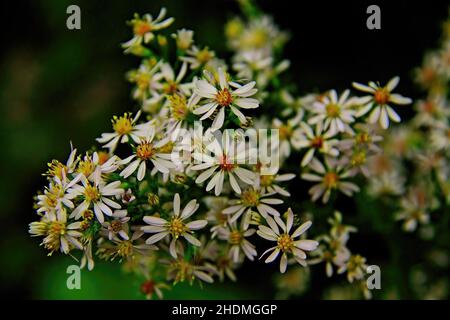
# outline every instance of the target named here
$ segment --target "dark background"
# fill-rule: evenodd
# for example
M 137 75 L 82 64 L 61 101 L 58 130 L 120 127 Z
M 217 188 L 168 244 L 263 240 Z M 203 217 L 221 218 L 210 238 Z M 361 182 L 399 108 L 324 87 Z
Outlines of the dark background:
M 195 30 L 195 40 L 212 48 L 218 53 L 226 48 L 222 24 L 238 11 L 235 1 L 157 1 L 151 0 L 115 1 L 6 1 L 0 4 L 1 41 L 0 62 L 0 130 L 1 134 L 0 245 L 1 292 L 9 297 L 34 298 L 142 298 L 138 292 L 139 282 L 132 277 L 120 274 L 115 266 L 100 264 L 88 279 L 82 293 L 67 292 L 65 288 L 65 267 L 71 259 L 57 256 L 47 258 L 37 239 L 30 239 L 27 232 L 29 222 L 35 219 L 32 196 L 44 185 L 45 180 L 40 174 L 46 170 L 46 163 L 52 159 L 67 159 L 70 140 L 81 152 L 91 147 L 95 138 L 110 128 L 110 116 L 135 108 L 130 98 L 130 85 L 124 80 L 124 73 L 138 64 L 138 59 L 123 55 L 119 44 L 130 38 L 131 33 L 125 22 L 131 18 L 134 12 L 157 14 L 161 6 L 166 6 L 170 15 L 176 18 L 172 31 L 183 27 Z M 425 51 L 437 46 L 440 33 L 440 24 L 448 15 L 448 1 L 411 2 L 407 1 L 268 1 L 257 1 L 264 11 L 272 15 L 279 27 L 290 31 L 292 36 L 286 50 L 286 58 L 291 60 L 291 73 L 302 94 L 313 90 L 335 88 L 341 90 L 349 87 L 352 81 L 365 82 L 372 80 L 386 81 L 395 75 L 401 76 L 400 91 L 413 99 L 420 96 L 411 79 L 411 70 L 420 64 Z M 233 283 L 226 286 L 230 290 L 228 296 L 220 288 L 211 292 L 211 297 L 226 298 L 273 297 L 271 280 L 261 281 L 261 275 L 271 268 L 249 265 L 239 273 L 239 291 Z M 74 3 L 81 7 L 82 30 L 69 31 L 66 27 L 66 7 Z M 382 30 L 367 30 L 366 25 L 366 7 L 375 3 L 381 7 Z M 183 287 L 172 297 L 206 297 Z M 376 238 L 359 247 L 379 247 Z M 317 297 L 320 293 L 313 290 L 310 297 Z M 108 288 L 101 287 L 107 282 Z

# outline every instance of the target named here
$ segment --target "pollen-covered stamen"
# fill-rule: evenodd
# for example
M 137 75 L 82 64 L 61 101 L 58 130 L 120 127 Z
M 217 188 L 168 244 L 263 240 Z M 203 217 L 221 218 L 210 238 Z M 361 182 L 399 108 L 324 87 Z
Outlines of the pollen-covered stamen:
M 241 197 L 242 204 L 247 207 L 256 207 L 259 203 L 260 195 L 260 193 L 253 189 L 249 189 L 242 192 Z
M 148 32 L 149 32 L 152 30 L 152 26 L 148 22 L 140 20 L 136 21 L 135 21 L 133 28 L 133 31 L 135 35 L 142 36 Z
M 63 172 L 66 176 L 67 175 L 68 169 L 65 165 L 57 160 L 53 160 L 52 162 L 48 164 L 49 170 L 48 168 L 47 175 L 60 178 L 61 180 L 63 177 Z
M 231 231 L 229 235 L 229 243 L 233 245 L 237 245 L 241 243 L 243 239 L 243 236 L 241 232 L 236 230 L 232 231 Z
M 132 255 L 133 253 L 133 246 L 131 242 L 132 241 L 126 240 L 128 241 L 122 241 L 118 244 L 117 249 L 117 254 L 122 257 L 128 257 Z
M 333 118 L 338 117 L 340 114 L 340 108 L 338 104 L 332 103 L 330 103 L 326 105 L 326 112 L 328 117 Z
M 209 48 L 205 48 L 201 50 L 196 54 L 196 58 L 201 64 L 205 64 L 212 59 L 213 55 L 212 54 L 208 49 Z
M 124 135 L 129 133 L 132 131 L 133 127 L 131 116 L 131 114 L 127 113 L 124 114 L 124 115 L 120 117 L 114 116 L 112 120 L 113 126 L 114 131 L 121 135 Z
M 351 159 L 351 165 L 354 166 L 360 166 L 366 163 L 366 152 L 363 150 L 359 150 L 361 151 L 355 151 L 352 156 Z
M 114 220 L 110 223 L 110 227 L 112 231 L 116 233 L 122 230 L 122 222 L 118 220 Z
M 84 194 L 85 200 L 89 202 L 94 201 L 96 201 L 100 199 L 101 195 L 97 187 L 95 186 L 88 185 L 85 187 Z
M 324 140 L 322 136 L 315 136 L 310 142 L 310 146 L 313 148 L 317 149 L 321 149 L 323 146 Z
M 136 149 L 136 155 L 139 159 L 143 160 L 147 160 L 151 158 L 154 155 L 155 151 L 152 144 L 146 141 L 138 145 Z
M 329 172 L 325 174 L 323 178 L 323 182 L 327 189 L 332 189 L 336 188 L 339 181 L 339 176 L 334 172 Z
M 223 89 L 217 92 L 216 96 L 216 100 L 219 105 L 223 107 L 225 107 L 229 106 L 233 102 L 233 98 L 231 92 L 226 88 Z
M 176 217 L 174 217 L 170 220 L 168 228 L 170 233 L 171 233 L 174 238 L 177 238 L 185 232 L 186 232 L 187 229 L 185 225 L 180 218 Z
M 163 85 L 163 91 L 167 94 L 171 94 L 175 93 L 178 89 L 178 84 L 173 81 L 169 81 Z
M 234 166 L 234 165 L 229 159 L 226 155 L 225 156 L 224 154 L 220 160 L 220 166 L 221 170 L 225 171 L 229 171 L 233 170 Z
M 366 132 L 362 132 L 357 134 L 356 133 L 355 140 L 357 144 L 366 144 L 371 142 L 371 139 L 370 135 Z
M 95 164 L 93 163 L 92 159 L 88 158 L 88 159 L 80 161 L 78 164 L 77 172 L 80 173 L 81 173 L 86 177 L 88 177 L 93 173 L 95 168 Z
M 389 100 L 389 91 L 385 88 L 379 88 L 381 89 L 377 89 L 374 94 L 374 101 L 379 105 L 385 105 Z
M 277 241 L 278 247 L 281 251 L 286 252 L 292 250 L 292 249 L 294 246 L 294 242 L 290 235 L 289 235 L 285 233 L 279 236 Z

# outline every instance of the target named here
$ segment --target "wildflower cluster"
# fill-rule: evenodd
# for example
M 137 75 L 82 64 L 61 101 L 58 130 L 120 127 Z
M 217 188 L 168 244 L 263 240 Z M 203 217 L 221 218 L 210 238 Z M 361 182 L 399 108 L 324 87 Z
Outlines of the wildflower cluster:
M 236 281 L 235 271 L 247 260 L 253 261 L 263 259 L 265 263 L 278 263 L 281 274 L 298 266 L 307 267 L 310 262 L 324 262 L 330 277 L 335 266 L 339 273 L 346 273 L 349 281 L 363 282 L 367 265 L 363 257 L 351 254 L 346 245 L 349 234 L 357 229 L 342 225 L 340 213 L 335 215 L 329 234 L 310 240 L 307 232 L 315 232 L 310 218 L 298 213 L 304 210 L 287 189 L 295 178 L 307 181 L 311 201 L 331 202 L 338 190 L 349 197 L 360 190 L 358 183 L 373 172 L 369 165 L 372 158 L 380 155 L 381 132 L 393 122 L 401 121 L 394 106 L 408 104 L 412 101 L 394 92 L 400 80 L 396 76 L 386 83 L 353 84 L 354 92 L 333 90 L 296 97 L 281 80 L 290 62 L 280 58 L 288 34 L 277 27 L 271 18 L 254 7 L 246 10 L 246 18 L 235 18 L 227 23 L 225 32 L 232 56 L 228 63 L 208 47 L 195 42 L 193 30 L 181 29 L 170 35 L 167 30 L 175 19 L 167 17 L 163 8 L 155 19 L 152 15 L 136 16 L 129 22 L 134 36 L 123 44 L 124 52 L 140 57 L 140 65 L 127 73 L 127 79 L 132 85 L 132 97 L 140 107 L 138 111 L 113 117 L 111 132 L 103 133 L 96 139 L 100 146 L 82 155 L 73 146 L 67 162 L 53 160 L 47 172 L 48 186 L 37 197 L 36 205 L 39 221 L 30 223 L 30 235 L 43 237 L 42 245 L 52 254 L 56 251 L 80 257 L 81 265 L 91 270 L 95 264 L 95 258 L 120 261 L 146 278 L 141 288 L 147 297 L 161 296 L 163 290 L 179 282 L 211 282 L 227 278 Z M 267 154 L 261 151 L 267 130 L 271 144 Z M 301 160 L 290 168 L 296 153 Z M 261 129 L 255 134 L 247 134 L 247 129 Z M 446 127 L 433 126 L 435 130 L 448 130 L 448 122 Z M 247 143 L 247 138 L 254 139 L 256 145 Z M 275 157 L 276 167 L 270 166 Z M 445 145 L 440 154 L 448 151 Z

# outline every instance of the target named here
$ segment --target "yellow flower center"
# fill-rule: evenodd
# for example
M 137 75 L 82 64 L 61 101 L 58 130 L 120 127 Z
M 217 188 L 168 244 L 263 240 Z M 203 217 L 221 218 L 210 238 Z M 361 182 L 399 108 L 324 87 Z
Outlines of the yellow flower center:
M 360 166 L 366 163 L 366 152 L 362 150 L 363 151 L 359 151 L 355 152 L 352 156 L 351 161 L 352 166 Z
M 54 221 L 50 223 L 49 230 L 48 229 L 49 234 L 54 235 L 64 235 L 66 231 L 66 227 L 65 223 L 60 222 L 56 221 Z
M 99 200 L 101 195 L 97 187 L 95 186 L 87 185 L 84 192 L 85 200 L 89 202 Z
M 48 164 L 49 168 L 47 174 L 51 176 L 57 177 L 61 179 L 62 179 L 63 175 L 63 171 L 66 175 L 68 171 L 68 169 L 65 165 L 60 162 L 56 160 L 53 160 L 52 162 Z
M 151 79 L 151 75 L 147 73 L 141 72 L 140 72 L 136 75 L 135 76 L 135 81 L 137 85 L 140 90 L 144 90 L 147 89 L 150 83 Z
M 323 178 L 323 182 L 327 189 L 333 189 L 337 187 L 337 184 L 339 180 L 339 176 L 335 173 L 333 172 L 329 172 L 325 174 Z
M 284 125 L 280 127 L 279 128 L 279 136 L 280 140 L 286 140 L 290 138 L 292 134 L 292 128 L 288 126 Z
M 133 246 L 131 242 L 132 241 L 126 240 L 128 241 L 122 241 L 118 244 L 117 249 L 117 254 L 122 257 L 128 257 L 132 255 L 133 253 Z
M 154 155 L 155 151 L 152 144 L 148 142 L 143 142 L 137 146 L 136 150 L 136 154 L 139 159 L 143 160 L 147 160 L 149 159 Z
M 247 207 L 256 207 L 259 203 L 260 194 L 255 190 L 253 189 L 249 189 L 242 192 L 241 197 L 242 204 Z
M 186 227 L 180 218 L 176 217 L 173 217 L 169 223 L 169 231 L 172 235 L 173 237 L 177 238 L 184 233 L 187 229 Z
M 292 249 L 294 246 L 294 242 L 290 235 L 289 235 L 285 233 L 279 236 L 277 241 L 278 247 L 280 250 L 284 252 L 292 250 Z
M 151 31 L 152 30 L 152 26 L 148 22 L 140 20 L 139 20 L 135 22 L 133 27 L 133 31 L 135 35 L 142 36 L 146 33 Z
M 331 118 L 335 118 L 339 116 L 340 114 L 340 108 L 338 104 L 330 103 L 326 105 L 326 110 L 327 116 Z
M 216 100 L 219 105 L 223 107 L 225 107 L 229 106 L 233 102 L 233 98 L 230 92 L 227 88 L 220 90 L 216 95 Z
M 89 157 L 89 159 L 81 161 L 78 163 L 78 167 L 77 172 L 82 173 L 85 177 L 89 177 L 94 171 L 95 166 L 92 160 Z
M 275 178 L 273 175 L 261 175 L 260 178 L 260 182 L 261 186 L 266 187 L 267 187 L 271 186 Z
M 122 222 L 121 222 L 118 220 L 113 220 L 110 224 L 110 226 L 113 232 L 118 232 L 122 230 Z
M 205 48 L 201 50 L 196 54 L 196 58 L 201 64 L 205 64 L 210 60 L 211 60 L 213 56 L 211 52 L 207 49 L 209 48 Z
M 255 29 L 248 32 L 245 35 L 242 39 L 242 45 L 247 48 L 251 47 L 252 48 L 260 48 L 266 45 L 268 40 L 268 35 L 267 33 L 264 29 L 260 28 L 259 29 Z
M 114 116 L 112 121 L 113 123 L 113 128 L 118 134 L 123 135 L 127 134 L 131 132 L 133 128 L 131 116 L 131 114 L 127 113 L 124 114 L 124 115 L 120 117 Z
M 168 97 L 170 104 L 172 115 L 176 120 L 183 120 L 187 117 L 188 110 L 185 97 L 177 94 Z
M 386 104 L 389 100 L 389 93 L 387 89 L 385 88 L 379 88 L 381 89 L 377 89 L 374 94 L 374 100 L 378 105 L 382 105 Z
M 229 243 L 233 245 L 237 245 L 241 243 L 243 239 L 243 236 L 241 232 L 236 230 L 235 231 L 231 231 L 229 237 Z
M 158 152 L 161 153 L 171 153 L 173 149 L 174 145 L 175 144 L 171 141 L 170 141 L 163 146 L 157 149 Z
M 362 133 L 358 133 L 355 137 L 355 140 L 357 144 L 366 144 L 370 142 L 371 142 L 371 138 L 369 134 L 366 132 L 360 132 Z

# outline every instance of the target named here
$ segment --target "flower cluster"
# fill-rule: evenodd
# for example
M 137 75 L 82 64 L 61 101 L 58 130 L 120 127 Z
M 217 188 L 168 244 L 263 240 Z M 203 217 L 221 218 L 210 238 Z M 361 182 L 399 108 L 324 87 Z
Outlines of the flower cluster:
M 67 162 L 52 161 L 47 172 L 48 186 L 35 200 L 39 221 L 30 223 L 30 235 L 43 237 L 42 245 L 49 251 L 81 256 L 81 265 L 93 269 L 96 257 L 108 260 L 117 259 L 146 278 L 142 290 L 147 297 L 162 296 L 162 290 L 179 282 L 213 282 L 227 277 L 236 281 L 235 271 L 246 261 L 272 263 L 279 260 L 279 271 L 284 274 L 290 264 L 308 268 L 309 262 L 325 262 L 328 277 L 336 267 L 338 273 L 346 273 L 350 282 L 364 281 L 366 263 L 363 257 L 351 254 L 346 245 L 350 233 L 357 230 L 341 224 L 341 214 L 335 214 L 330 233 L 312 240 L 307 238 L 307 231 L 314 233 L 313 218 L 299 213 L 306 209 L 292 197 L 289 187 L 294 181 L 310 185 L 309 194 L 313 202 L 321 198 L 323 203 L 334 201 L 338 190 L 349 197 L 360 190 L 359 183 L 374 172 L 371 161 L 381 155 L 381 132 L 401 119 L 392 106 L 410 104 L 411 100 L 395 93 L 400 78 L 395 77 L 384 85 L 373 82 L 352 84 L 359 94 L 346 90 L 339 94 L 334 90 L 297 97 L 282 84 L 282 75 L 290 64 L 279 55 L 289 36 L 274 24 L 273 20 L 255 8 L 247 13 L 246 19 L 236 18 L 227 23 L 225 32 L 232 55 L 229 64 L 207 47 L 197 43 L 192 30 L 182 29 L 168 35 L 167 29 L 173 21 L 163 8 L 156 18 L 150 15 L 136 15 L 130 22 L 134 36 L 123 44 L 125 52 L 141 58 L 140 66 L 127 73 L 127 79 L 133 85 L 132 96 L 140 107 L 139 111 L 112 117 L 112 130 L 97 137 L 98 147 L 82 155 L 73 147 Z M 449 154 L 443 136 L 437 136 L 433 145 L 441 154 Z M 262 153 L 263 132 L 269 132 L 271 141 L 270 152 Z M 407 218 L 416 200 L 405 201 L 400 219 Z M 436 123 L 434 135 L 449 129 Z M 255 135 L 245 133 L 247 129 L 262 129 Z M 292 159 L 296 154 L 301 160 L 292 167 Z M 276 168 L 269 168 L 272 159 L 276 157 Z M 248 143 L 247 139 L 258 141 L 256 145 Z M 424 211 L 421 222 L 427 219 Z

